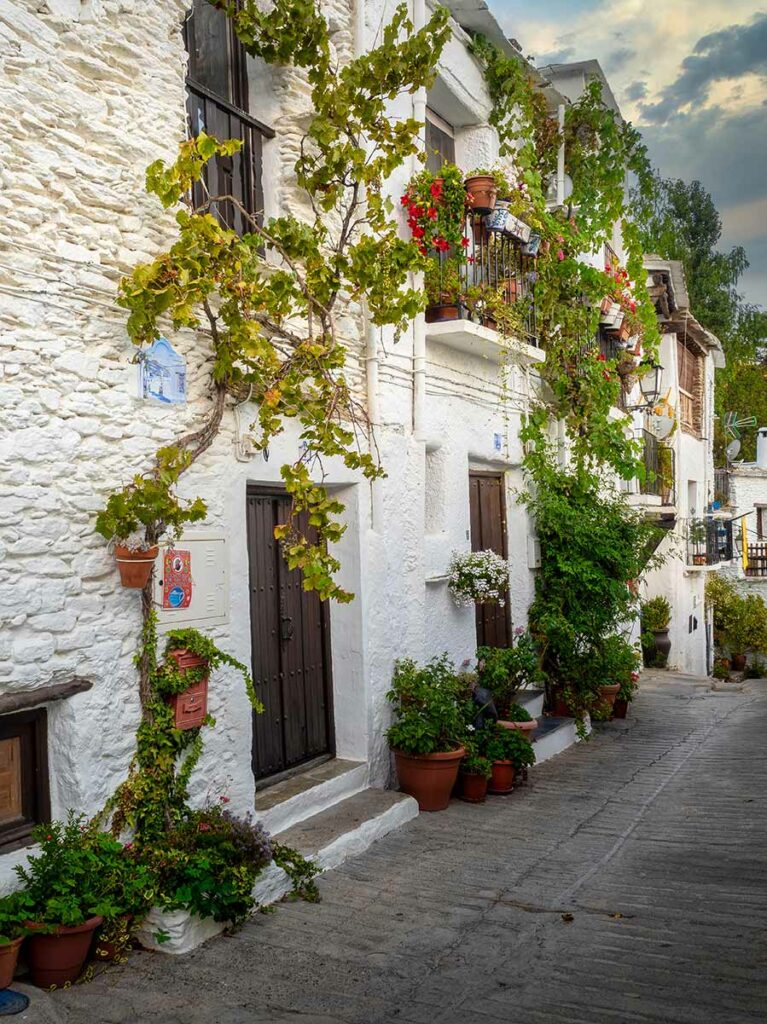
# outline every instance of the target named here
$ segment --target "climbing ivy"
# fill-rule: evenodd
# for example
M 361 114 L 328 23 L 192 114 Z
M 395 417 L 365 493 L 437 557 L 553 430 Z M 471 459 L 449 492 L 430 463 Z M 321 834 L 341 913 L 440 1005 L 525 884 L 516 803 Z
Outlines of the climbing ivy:
M 654 308 L 646 291 L 641 243 L 626 202 L 626 174 L 634 175 L 640 192 L 653 188 L 652 173 L 640 135 L 603 102 L 601 83 L 594 79 L 577 101 L 566 108 L 564 133 L 566 169 L 574 184 L 567 208 L 551 208 L 545 195 L 556 169 L 561 134 L 530 68 L 519 59 L 505 56 L 487 40 L 478 36 L 471 46 L 484 69 L 493 104 L 490 120 L 499 134 L 501 155 L 512 158 L 518 179 L 513 209 L 542 236 L 534 289 L 538 332 L 547 357 L 541 371 L 550 391 L 545 415 L 529 418 L 524 438 L 531 443 L 542 437 L 551 414 L 565 423 L 571 443 L 571 457 L 585 471 L 607 464 L 625 479 L 641 474 L 638 445 L 626 434 L 625 422 L 611 418 L 621 387 L 614 360 L 601 359 L 596 341 L 601 300 L 607 296 L 621 305 L 634 334 L 641 335 L 644 359 L 655 357 L 659 342 Z M 584 254 L 598 253 L 605 243 L 612 243 L 615 225 L 619 223 L 628 257 L 624 275 L 611 265 L 596 269 L 583 261 Z

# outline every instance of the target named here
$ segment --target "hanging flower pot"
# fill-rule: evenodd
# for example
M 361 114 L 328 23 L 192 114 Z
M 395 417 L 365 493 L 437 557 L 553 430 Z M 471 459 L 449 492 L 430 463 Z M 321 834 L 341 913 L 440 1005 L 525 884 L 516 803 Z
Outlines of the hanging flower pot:
M 476 174 L 466 178 L 464 183 L 470 206 L 475 212 L 489 214 L 494 210 L 496 204 L 497 190 L 494 177 L 490 174 Z
M 496 233 L 505 233 L 507 229 L 507 225 L 510 215 L 507 208 L 509 202 L 498 200 L 496 206 L 492 213 L 488 214 L 485 219 L 485 225 L 488 231 Z
M 207 715 L 208 699 L 209 673 L 182 692 L 169 696 L 168 701 L 173 709 L 175 727 L 182 730 L 188 730 L 202 726 Z M 207 666 L 206 660 L 185 648 L 169 651 L 169 656 L 175 660 L 179 671 L 183 673 L 191 669 Z
M 159 549 L 157 545 L 144 549 L 133 550 L 122 545 L 115 543 L 115 556 L 123 588 L 142 589 L 149 581 Z
M 19 937 L 6 943 L 0 944 L 0 990 L 9 987 L 12 983 L 17 963 L 19 951 L 23 941 L 23 937 Z
M 47 989 L 73 983 L 80 975 L 91 944 L 93 933 L 103 920 L 102 916 L 94 916 L 77 926 L 71 927 L 60 925 L 52 933 L 32 934 L 28 940 L 27 955 L 32 983 L 39 987 Z M 30 922 L 28 927 L 35 928 L 34 923 Z

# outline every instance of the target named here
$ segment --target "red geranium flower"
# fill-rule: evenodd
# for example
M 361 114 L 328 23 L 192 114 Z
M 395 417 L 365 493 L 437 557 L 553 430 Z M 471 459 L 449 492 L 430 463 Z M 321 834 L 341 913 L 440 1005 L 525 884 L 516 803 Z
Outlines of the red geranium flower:
M 604 354 L 600 353 L 597 357 L 598 361 L 606 362 L 606 357 Z
M 436 220 L 438 216 L 437 210 L 433 207 L 428 207 L 427 214 L 428 218 L 432 220 Z
M 468 237 L 464 236 L 461 240 L 461 244 L 463 248 L 468 248 L 468 247 L 470 243 Z
M 413 224 L 412 227 L 412 233 L 415 238 L 419 239 L 424 237 L 425 233 L 424 228 L 417 224 Z
M 606 381 L 610 381 L 611 377 L 609 372 L 605 370 L 604 372 L 603 370 L 603 376 Z
M 412 198 L 406 193 L 401 196 L 400 201 L 403 206 L 408 206 Z
M 434 247 L 440 251 L 445 252 L 449 250 L 450 246 L 448 242 L 443 238 L 439 237 L 434 240 Z
M 431 196 L 435 199 L 439 199 L 442 195 L 443 189 L 442 183 L 436 181 L 431 184 L 430 189 Z

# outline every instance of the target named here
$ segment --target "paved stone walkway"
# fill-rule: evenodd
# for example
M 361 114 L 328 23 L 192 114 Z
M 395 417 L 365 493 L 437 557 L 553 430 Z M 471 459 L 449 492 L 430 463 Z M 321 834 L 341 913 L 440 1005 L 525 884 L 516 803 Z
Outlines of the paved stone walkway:
M 527 787 L 479 807 L 455 802 L 446 813 L 423 816 L 323 880 L 321 905 L 288 904 L 256 919 L 233 937 L 216 939 L 182 959 L 137 952 L 127 966 L 109 971 L 92 984 L 36 1000 L 37 1011 L 17 1020 L 87 1024 L 499 1024 L 765 1024 L 767 1009 L 767 682 L 748 683 L 742 692 L 717 693 L 695 679 L 661 675 L 646 681 L 628 720 L 600 726 L 595 737 L 535 770 Z

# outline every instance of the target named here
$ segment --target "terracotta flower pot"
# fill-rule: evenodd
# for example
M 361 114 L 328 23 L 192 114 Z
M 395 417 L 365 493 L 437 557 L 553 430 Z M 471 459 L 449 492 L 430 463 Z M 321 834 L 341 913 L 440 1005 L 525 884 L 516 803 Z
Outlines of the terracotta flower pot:
M 486 776 L 480 774 L 472 773 L 460 772 L 459 776 L 460 788 L 459 797 L 465 801 L 475 803 L 485 802 L 487 794 L 489 781 Z
M 396 768 L 401 790 L 417 799 L 420 811 L 437 811 L 445 809 L 449 803 L 451 792 L 456 781 L 461 760 L 466 753 L 462 746 L 453 751 L 424 755 L 410 755 L 394 750 Z
M 629 701 L 620 698 L 616 698 L 613 705 L 613 711 L 612 716 L 616 719 L 626 719 L 629 706 Z
M 121 545 L 115 544 L 115 555 L 123 588 L 142 589 L 149 580 L 159 549 L 158 545 L 144 550 L 133 551 Z
M 425 312 L 425 319 L 427 323 L 435 323 L 460 319 L 460 307 L 456 304 L 442 304 L 428 307 Z
M 202 726 L 207 715 L 208 699 L 209 675 L 207 675 L 182 692 L 171 696 L 167 699 L 174 711 L 174 723 L 176 728 L 183 730 L 193 729 Z M 196 668 L 207 664 L 204 658 L 196 655 L 184 648 L 170 651 L 170 656 L 174 658 L 180 671 Z
M 669 628 L 654 631 L 655 647 L 655 658 L 657 667 L 665 667 L 671 650 L 671 642 L 669 636 Z
M 515 772 L 513 762 L 506 760 L 498 761 L 492 763 L 492 773 L 488 788 L 488 792 L 492 794 L 505 794 L 511 792 L 514 786 Z
M 606 717 L 612 715 L 614 702 L 620 688 L 620 684 L 607 684 L 599 687 L 600 697 L 598 704 L 599 709 Z
M 495 181 L 492 175 L 475 175 L 467 178 L 464 183 L 467 194 L 470 198 L 470 206 L 473 211 L 487 214 L 493 211 L 495 207 L 497 192 Z
M 499 720 L 497 724 L 502 727 L 508 729 L 516 729 L 524 733 L 531 742 L 534 742 L 532 732 L 537 729 L 539 724 L 537 719 L 532 719 L 529 721 L 519 721 Z
M 73 982 L 79 977 L 90 947 L 94 930 L 103 922 L 102 916 L 94 916 L 77 927 L 58 926 L 55 932 L 31 935 L 29 939 L 27 956 L 32 983 L 41 988 L 59 987 Z
M 732 670 L 738 672 L 746 670 L 747 658 L 745 654 L 733 654 L 731 657 L 731 662 Z
M 17 963 L 19 951 L 23 941 L 23 936 L 4 944 L 0 944 L 0 990 L 9 987 L 12 983 Z
M 555 717 L 560 718 L 567 717 L 571 717 L 571 711 L 565 700 L 563 690 L 557 687 L 552 695 L 552 705 L 551 714 Z

